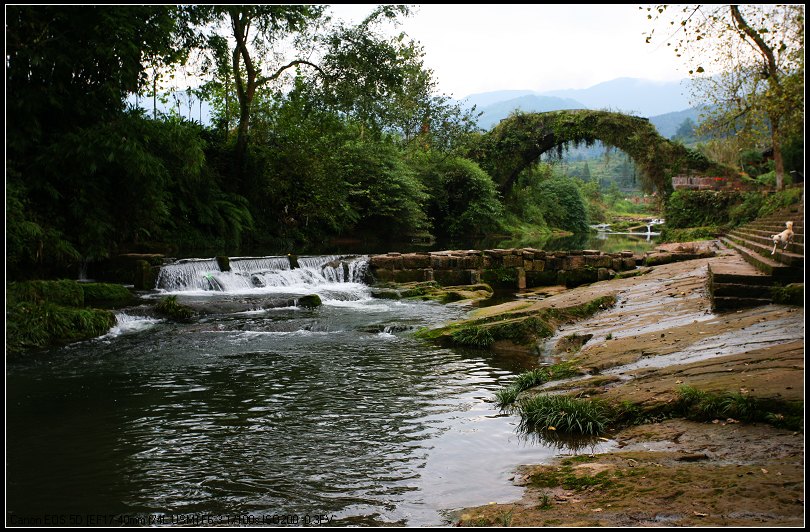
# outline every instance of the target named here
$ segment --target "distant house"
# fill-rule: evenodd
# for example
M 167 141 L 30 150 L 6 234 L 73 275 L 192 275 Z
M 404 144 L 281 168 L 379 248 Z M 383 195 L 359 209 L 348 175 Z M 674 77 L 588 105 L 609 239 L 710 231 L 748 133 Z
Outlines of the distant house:
M 672 178 L 672 185 L 674 190 L 748 190 L 750 187 L 737 178 L 733 178 L 717 176 L 689 175 L 677 175 Z

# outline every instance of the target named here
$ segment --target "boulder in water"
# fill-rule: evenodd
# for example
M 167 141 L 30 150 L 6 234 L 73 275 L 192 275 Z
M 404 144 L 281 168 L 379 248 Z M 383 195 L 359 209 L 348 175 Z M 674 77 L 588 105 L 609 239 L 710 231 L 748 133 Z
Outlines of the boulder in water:
M 316 294 L 311 294 L 300 297 L 297 302 L 298 306 L 308 308 L 316 308 L 322 304 L 320 297 Z

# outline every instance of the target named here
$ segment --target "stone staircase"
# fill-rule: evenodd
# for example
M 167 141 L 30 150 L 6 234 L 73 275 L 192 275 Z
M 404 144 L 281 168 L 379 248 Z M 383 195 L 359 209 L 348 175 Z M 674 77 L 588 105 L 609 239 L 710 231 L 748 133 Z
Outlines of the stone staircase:
M 804 275 L 804 204 L 797 204 L 773 214 L 756 220 L 731 231 L 720 239 L 726 246 L 736 251 L 745 262 L 732 260 L 715 264 L 709 268 L 709 286 L 715 310 L 724 310 L 768 304 L 772 302 L 772 288 L 776 285 L 786 285 L 792 283 L 803 283 Z M 781 245 L 777 247 L 775 254 L 771 255 L 773 248 L 772 236 L 785 230 L 785 221 L 793 221 L 794 238 L 792 243 L 784 250 Z

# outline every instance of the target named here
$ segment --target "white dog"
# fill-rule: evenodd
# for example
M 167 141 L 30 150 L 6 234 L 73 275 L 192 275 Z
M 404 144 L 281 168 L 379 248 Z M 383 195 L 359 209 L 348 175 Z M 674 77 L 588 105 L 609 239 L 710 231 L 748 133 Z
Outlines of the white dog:
M 781 243 L 783 244 L 783 250 L 787 248 L 788 244 L 792 241 L 794 235 L 793 228 L 793 221 L 787 221 L 786 223 L 787 229 L 778 234 L 771 237 L 774 243 L 774 247 L 772 251 L 771 255 L 774 255 L 778 244 Z

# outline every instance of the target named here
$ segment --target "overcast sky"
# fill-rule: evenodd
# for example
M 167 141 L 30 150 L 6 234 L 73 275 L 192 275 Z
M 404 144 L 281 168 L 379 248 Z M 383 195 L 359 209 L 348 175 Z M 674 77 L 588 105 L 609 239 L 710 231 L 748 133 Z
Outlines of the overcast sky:
M 403 20 L 397 31 L 404 31 L 424 46 L 426 66 L 434 70 L 441 92 L 460 98 L 475 93 L 507 89 L 543 91 L 586 88 L 619 77 L 633 77 L 661 81 L 679 80 L 688 77 L 668 47 L 645 44 L 643 33 L 653 28 L 638 4 L 594 5 L 498 5 L 492 4 L 446 5 L 429 4 L 416 6 L 414 15 Z M 375 5 L 332 5 L 334 15 L 347 21 L 360 22 Z

